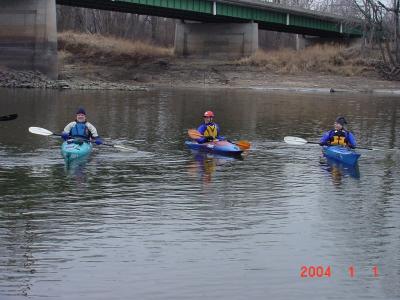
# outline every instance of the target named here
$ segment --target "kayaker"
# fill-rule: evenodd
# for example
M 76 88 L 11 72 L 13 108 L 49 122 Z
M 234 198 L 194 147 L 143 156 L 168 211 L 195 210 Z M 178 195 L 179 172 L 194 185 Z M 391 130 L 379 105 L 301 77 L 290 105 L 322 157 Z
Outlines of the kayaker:
M 345 124 L 346 126 L 347 122 L 345 118 L 341 116 L 340 116 L 336 118 L 334 125 L 334 129 L 331 130 L 327 132 L 325 132 L 320 140 L 320 145 L 323 146 L 338 145 L 345 146 L 351 148 L 356 148 L 356 140 L 353 134 L 345 129 Z
M 96 144 L 99 145 L 103 143 L 97 132 L 97 130 L 91 123 L 87 122 L 86 112 L 83 108 L 79 108 L 76 114 L 76 120 L 67 124 L 62 133 L 61 137 L 66 140 L 73 138 L 78 138 L 88 140 L 94 139 Z
M 221 140 L 225 139 L 223 137 L 219 135 L 220 131 L 219 126 L 215 123 L 213 122 L 214 114 L 212 111 L 206 111 L 203 115 L 204 123 L 198 127 L 197 131 L 205 137 L 200 138 L 196 140 L 198 143 L 202 143 L 209 142 L 215 140 Z

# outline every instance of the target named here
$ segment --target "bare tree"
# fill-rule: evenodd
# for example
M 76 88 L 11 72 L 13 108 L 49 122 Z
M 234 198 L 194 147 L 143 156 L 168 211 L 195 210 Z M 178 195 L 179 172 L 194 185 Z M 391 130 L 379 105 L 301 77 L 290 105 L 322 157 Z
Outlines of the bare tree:
M 166 18 L 145 16 L 141 15 L 101 10 L 72 7 L 57 5 L 57 12 L 58 16 L 57 20 L 58 31 L 70 30 L 78 32 L 83 32 L 95 34 L 110 35 L 127 39 L 141 40 L 164 46 L 171 46 L 174 41 L 174 32 L 175 20 Z
M 400 42 L 399 11 L 400 0 L 392 0 L 392 3 L 386 5 L 378 0 L 362 0 L 359 3 L 357 0 L 353 0 L 355 5 L 362 14 L 366 22 L 365 31 L 365 35 L 369 37 L 368 40 L 372 45 L 377 44 L 380 50 L 382 61 L 382 63 L 378 65 L 379 70 L 384 74 L 386 78 L 393 80 L 400 80 Z

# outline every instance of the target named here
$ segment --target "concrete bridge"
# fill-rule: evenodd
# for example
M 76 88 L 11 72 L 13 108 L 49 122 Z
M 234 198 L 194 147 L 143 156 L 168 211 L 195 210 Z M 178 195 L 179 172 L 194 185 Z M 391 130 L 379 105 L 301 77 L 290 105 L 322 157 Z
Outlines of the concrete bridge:
M 361 32 L 348 25 L 348 21 L 339 16 L 295 8 L 286 7 L 276 4 L 255 0 L 112 0 L 2 0 L 0 4 L 0 65 L 4 65 L 19 69 L 29 69 L 38 70 L 53 78 L 57 78 L 57 42 L 56 19 L 56 4 L 117 11 L 174 18 L 183 20 L 176 26 L 175 39 L 175 51 L 177 55 L 181 55 L 236 57 L 252 55 L 258 47 L 258 29 L 263 29 L 309 35 L 324 38 L 339 39 L 359 37 Z

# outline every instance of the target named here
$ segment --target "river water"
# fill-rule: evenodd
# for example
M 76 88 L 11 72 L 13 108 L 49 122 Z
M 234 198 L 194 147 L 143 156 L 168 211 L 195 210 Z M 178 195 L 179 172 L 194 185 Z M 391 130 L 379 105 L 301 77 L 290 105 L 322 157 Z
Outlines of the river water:
M 145 92 L 0 90 L 0 115 L 19 113 L 17 120 L 0 123 L 0 299 L 261 299 L 400 299 L 400 152 L 386 149 L 400 147 L 400 99 L 363 94 L 289 94 L 250 90 L 171 90 Z M 86 162 L 66 167 L 60 153 L 61 139 L 34 135 L 28 132 L 28 126 L 38 126 L 59 133 L 81 105 L 86 109 L 89 119 L 107 142 L 135 147 L 135 152 L 122 152 L 110 147 L 96 146 L 94 153 Z M 360 145 L 378 147 L 376 151 L 362 150 L 358 168 L 350 168 L 324 161 L 318 145 L 290 146 L 283 142 L 283 136 L 298 136 L 314 141 L 332 125 L 336 115 L 345 115 Z M 251 141 L 252 149 L 239 159 L 191 153 L 184 145 L 187 129 L 199 126 L 203 111 L 214 110 L 224 135 L 233 140 L 244 139 Z

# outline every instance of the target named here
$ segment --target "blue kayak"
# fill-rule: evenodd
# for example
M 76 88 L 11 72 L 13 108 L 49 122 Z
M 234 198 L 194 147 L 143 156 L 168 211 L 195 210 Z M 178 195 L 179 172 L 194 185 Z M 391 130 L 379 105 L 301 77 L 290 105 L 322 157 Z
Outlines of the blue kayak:
M 244 151 L 234 144 L 227 141 L 216 141 L 204 143 L 199 143 L 195 141 L 186 141 L 185 144 L 188 147 L 193 150 L 197 150 L 207 152 L 224 155 L 228 155 L 233 156 L 239 155 Z
M 330 158 L 342 163 L 349 165 L 353 165 L 357 164 L 358 160 L 361 155 L 353 150 L 345 147 L 339 146 L 323 146 L 322 151 L 324 155 L 328 158 Z
M 62 155 L 67 162 L 71 162 L 72 160 L 76 160 L 80 158 L 86 157 L 92 152 L 92 148 L 93 148 L 91 143 L 83 141 L 77 141 L 73 140 L 71 141 L 66 141 L 61 145 L 61 149 Z

